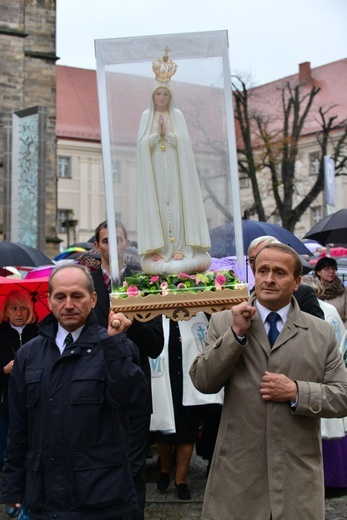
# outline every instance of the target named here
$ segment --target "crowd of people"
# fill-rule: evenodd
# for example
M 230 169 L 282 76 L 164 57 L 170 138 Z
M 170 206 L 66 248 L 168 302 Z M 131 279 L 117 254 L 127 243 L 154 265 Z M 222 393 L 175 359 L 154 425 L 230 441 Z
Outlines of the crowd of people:
M 328 257 L 317 262 L 313 275 L 301 278 L 302 262 L 294 250 L 271 237 L 260 237 L 250 244 L 247 257 L 256 281 L 249 300 L 211 316 L 200 313 L 189 321 L 177 321 L 161 316 L 144 323 L 110 310 L 111 277 L 107 222 L 103 222 L 95 229 L 95 244 L 101 259 L 88 268 L 77 261 L 56 267 L 50 275 L 48 291 L 50 314 L 38 322 L 31 299 L 19 290 L 9 294 L 0 312 L 0 346 L 1 376 L 0 428 L 1 500 L 10 518 L 29 508 L 26 518 L 41 520 L 48 518 L 144 520 L 146 498 L 146 463 L 150 441 L 156 445 L 158 456 L 157 490 L 161 493 L 168 491 L 172 478 L 179 500 L 190 500 L 189 467 L 194 449 L 208 460 L 208 475 L 202 515 L 203 520 L 261 518 L 266 520 L 283 518 L 324 519 L 324 488 L 347 488 L 347 438 L 346 303 L 346 289 L 336 275 L 336 262 Z M 116 228 L 120 282 L 134 273 L 124 259 L 129 243 L 126 226 L 118 222 Z

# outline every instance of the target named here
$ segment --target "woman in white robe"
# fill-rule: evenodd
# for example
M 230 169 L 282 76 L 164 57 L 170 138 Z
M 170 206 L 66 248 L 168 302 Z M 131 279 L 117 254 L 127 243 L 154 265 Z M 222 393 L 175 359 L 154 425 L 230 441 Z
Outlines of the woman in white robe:
M 139 254 L 143 255 L 141 266 L 147 274 L 156 274 L 185 272 L 191 274 L 205 271 L 211 265 L 211 257 L 207 252 L 211 247 L 209 233 L 195 161 L 186 123 L 183 114 L 175 105 L 169 83 L 161 83 L 157 82 L 151 97 L 150 106 L 142 115 L 139 127 L 137 153 L 137 174 L 138 248 Z

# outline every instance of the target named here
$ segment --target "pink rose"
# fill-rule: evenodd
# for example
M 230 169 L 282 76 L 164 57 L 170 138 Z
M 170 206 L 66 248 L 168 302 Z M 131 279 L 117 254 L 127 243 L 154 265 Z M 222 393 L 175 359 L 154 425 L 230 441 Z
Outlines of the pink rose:
M 167 289 L 168 285 L 168 283 L 164 281 L 165 282 L 162 282 L 160 286 L 162 290 L 163 288 L 163 290 Z
M 183 273 L 179 273 L 178 276 L 178 278 L 185 280 L 186 278 L 186 280 L 190 278 L 191 277 L 187 274 L 182 272 Z
M 168 289 L 164 288 L 161 293 L 162 296 L 165 296 L 169 294 L 169 293 Z
M 159 280 L 159 276 L 154 276 L 150 278 L 150 284 L 152 284 L 158 281 Z
M 138 288 L 136 286 L 132 285 L 130 285 L 127 290 L 126 293 L 128 296 L 138 296 L 139 292 Z
M 221 286 L 223 286 L 224 285 L 226 281 L 226 277 L 225 276 L 220 274 L 221 275 L 217 275 L 215 279 L 215 284 Z
M 177 288 L 182 289 L 186 288 L 185 284 L 183 283 L 179 283 L 178 285 L 177 283 Z
M 226 281 L 226 280 L 225 276 L 221 275 L 217 275 L 214 282 L 215 283 L 215 287 L 217 290 L 221 290 L 223 286 Z

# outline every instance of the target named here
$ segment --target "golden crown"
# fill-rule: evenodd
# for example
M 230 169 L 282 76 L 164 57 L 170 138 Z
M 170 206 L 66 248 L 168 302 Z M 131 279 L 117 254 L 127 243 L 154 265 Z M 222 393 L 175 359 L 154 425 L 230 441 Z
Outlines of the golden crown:
M 168 53 L 171 50 L 167 47 L 163 49 L 164 53 L 163 57 L 157 59 L 152 62 L 152 68 L 155 74 L 155 80 L 162 83 L 166 83 L 170 82 L 171 78 L 177 71 L 178 65 L 169 58 Z

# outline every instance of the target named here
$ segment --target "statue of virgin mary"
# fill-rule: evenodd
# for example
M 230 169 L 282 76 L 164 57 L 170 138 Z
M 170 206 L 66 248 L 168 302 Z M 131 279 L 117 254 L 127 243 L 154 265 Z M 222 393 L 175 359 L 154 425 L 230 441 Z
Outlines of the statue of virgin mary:
M 153 61 L 153 69 L 156 74 L 156 81 L 151 95 L 149 107 L 142 115 L 139 126 L 137 148 L 137 177 L 138 253 L 142 255 L 141 268 L 148 274 L 154 275 L 167 273 L 172 274 L 183 272 L 190 274 L 207 270 L 212 262 L 208 251 L 211 246 L 208 228 L 196 166 L 187 126 L 182 112 L 176 107 L 170 82 L 172 76 L 176 71 L 177 65 L 168 58 L 168 48 L 162 59 Z

